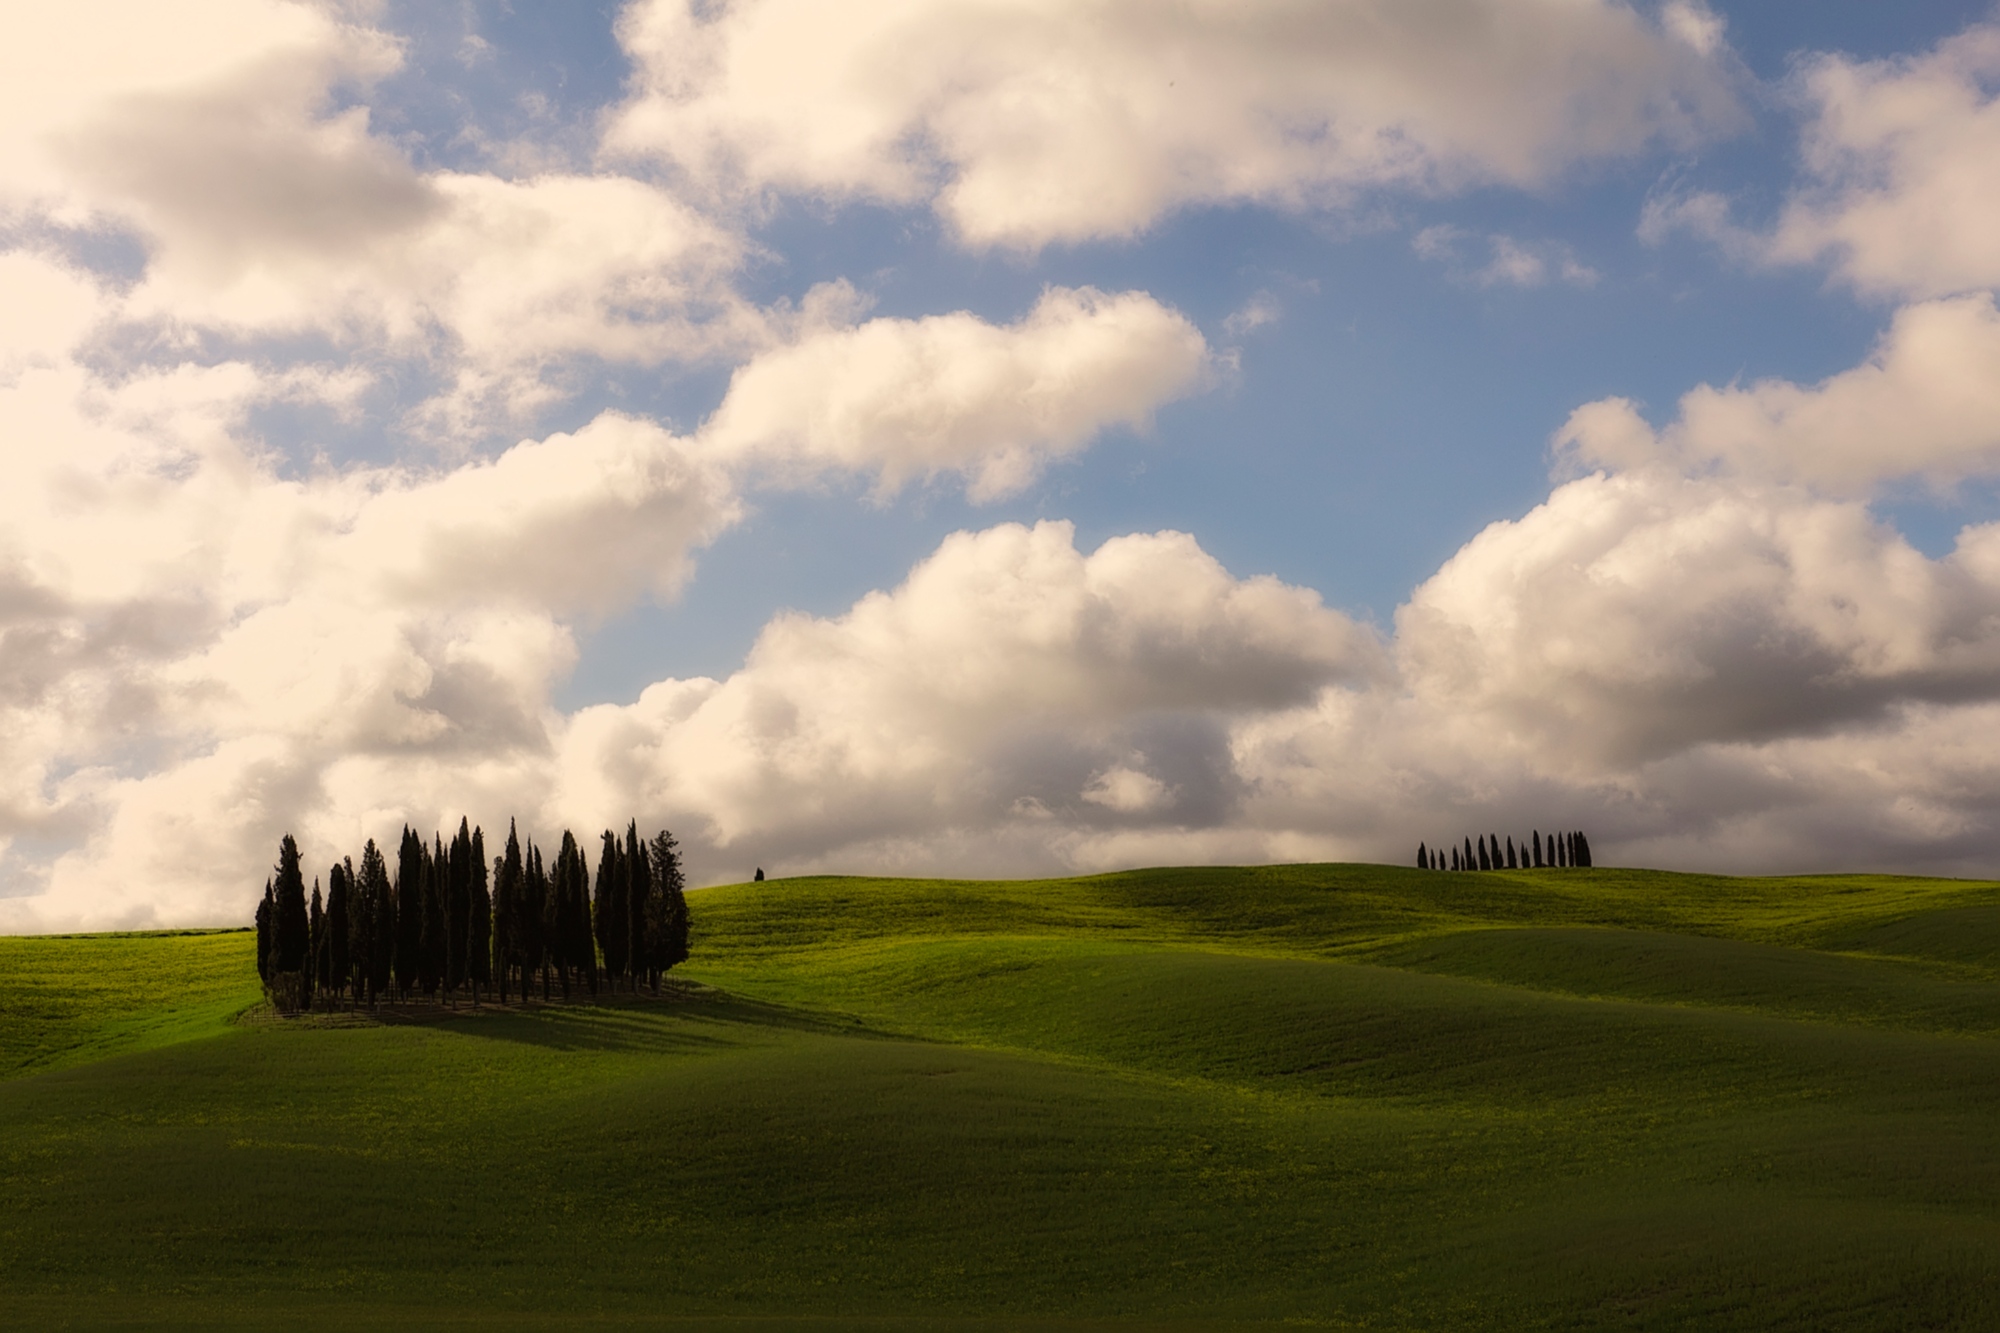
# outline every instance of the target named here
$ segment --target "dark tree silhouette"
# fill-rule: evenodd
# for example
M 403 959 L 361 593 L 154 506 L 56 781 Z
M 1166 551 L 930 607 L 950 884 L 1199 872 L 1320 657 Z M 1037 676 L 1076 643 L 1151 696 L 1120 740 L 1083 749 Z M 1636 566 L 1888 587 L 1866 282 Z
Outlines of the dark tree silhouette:
M 393 953 L 393 971 L 395 986 L 400 997 L 407 999 L 417 984 L 421 973 L 424 883 L 427 873 L 423 846 L 415 832 L 405 825 L 400 843 L 394 891 L 395 905 L 395 945 Z
M 368 984 L 371 1006 L 380 997 L 388 994 L 394 977 L 393 966 L 397 935 L 396 899 L 382 852 L 371 838 L 364 849 L 360 879 L 371 904 L 372 941 L 370 950 Z
M 274 940 L 274 920 L 275 910 L 272 880 L 268 877 L 264 893 L 255 915 L 257 942 L 257 966 L 260 980 L 268 985 L 272 972 Z
M 346 993 L 350 983 L 351 906 L 353 873 L 351 862 L 344 860 L 330 868 L 328 879 L 328 894 L 326 906 L 329 961 L 328 987 L 337 998 Z
M 1509 834 L 1506 840 L 1505 850 L 1506 858 L 1506 868 L 1511 870 L 1519 868 L 1517 858 L 1515 846 Z
M 615 834 L 607 829 L 603 834 L 596 884 L 596 925 L 607 983 L 615 992 L 617 979 L 626 974 L 629 948 L 629 917 L 626 873 L 621 864 L 622 850 Z
M 474 1002 L 479 1003 L 481 986 L 490 985 L 492 978 L 492 902 L 488 886 L 487 867 L 482 829 L 474 827 L 471 837 L 469 861 L 469 891 L 468 964 Z
M 650 974 L 649 960 L 646 955 L 646 932 L 652 888 L 652 881 L 647 850 L 638 837 L 635 820 L 629 823 L 621 856 L 628 880 L 628 947 L 627 970 L 633 992 Z
M 274 980 L 281 974 L 303 974 L 310 942 L 310 926 L 298 848 L 292 836 L 286 833 L 281 841 L 280 858 L 274 881 L 275 905 L 275 964 L 272 969 Z
M 765 879 L 765 873 L 760 866 L 755 871 L 754 878 L 754 882 L 763 882 Z
M 648 856 L 652 879 L 651 909 L 648 924 L 648 961 L 656 994 L 659 976 L 689 957 L 689 916 L 685 895 L 685 879 L 678 854 L 678 844 L 669 831 L 662 829 L 651 839 Z
M 1420 842 L 1417 858 L 1417 867 L 1421 869 L 1429 869 L 1428 853 L 1426 844 Z

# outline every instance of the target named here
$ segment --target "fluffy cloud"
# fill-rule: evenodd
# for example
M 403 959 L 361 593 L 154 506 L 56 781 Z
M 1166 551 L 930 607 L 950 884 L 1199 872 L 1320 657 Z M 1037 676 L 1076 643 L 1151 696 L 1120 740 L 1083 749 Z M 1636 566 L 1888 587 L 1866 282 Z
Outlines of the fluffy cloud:
M 1052 828 L 1147 821 L 1222 823 L 1240 799 L 1226 743 L 1230 718 L 1304 703 L 1330 681 L 1367 679 L 1384 666 L 1376 640 L 1309 592 L 1265 578 L 1237 581 L 1182 533 L 1116 538 L 1088 555 L 1076 550 L 1068 524 L 1046 523 L 955 535 L 893 592 L 871 595 L 838 620 L 783 616 L 768 627 L 741 671 L 724 681 L 665 681 L 630 706 L 584 709 L 564 737 L 562 809 L 587 823 L 624 808 L 662 811 L 712 856 L 813 857 L 841 849 L 866 858 L 925 853 L 944 843 L 1027 845 L 1014 851 L 1046 861 Z
M 1383 0 L 1334 7 L 1301 0 L 1184 0 L 1166 6 L 1144 0 L 931 0 L 835 10 L 803 0 L 751 0 L 727 6 L 644 0 L 626 12 L 620 34 L 640 69 L 639 90 L 606 134 L 610 151 L 665 159 L 712 188 L 803 191 L 908 204 L 930 201 L 968 245 L 1021 247 L 1133 234 L 1183 205 L 1249 200 L 1293 207 L 1343 201 L 1370 187 L 1446 190 L 1473 183 L 1540 184 L 1578 162 L 1627 154 L 1661 139 L 1686 141 L 1731 123 L 1736 113 L 1717 20 L 1692 0 L 1667 5 L 1656 25 L 1616 1 Z
M 1975 25 L 1923 56 L 1864 62 L 1826 55 L 1808 64 L 1800 77 L 1813 114 L 1805 135 L 1805 164 L 1810 184 L 1790 202 L 1767 249 L 1774 259 L 1804 262 L 1828 257 L 1846 280 L 1871 293 L 1935 297 L 2000 284 L 2000 237 L 1991 221 L 2000 211 L 2000 100 L 1992 91 L 2000 72 L 2000 24 Z
M 1810 387 L 1776 379 L 1722 388 L 1702 385 L 1681 398 L 1678 417 L 1661 431 L 1650 428 L 1627 399 L 1601 400 L 1576 410 L 1557 440 L 1588 465 L 1629 466 L 1664 464 L 1678 470 L 1719 469 L 1736 475 L 1801 483 L 1835 494 L 1866 495 L 1885 480 L 1917 476 L 1941 486 L 2000 470 L 2000 314 L 1990 293 L 1917 304 L 1901 310 L 1867 362 Z
M 1145 294 L 1049 289 L 1021 322 L 1000 328 L 965 312 L 915 320 L 875 319 L 854 327 L 821 328 L 757 356 L 736 372 L 723 402 L 701 434 L 716 456 L 736 461 L 760 461 L 786 472 L 830 466 L 876 473 L 885 494 L 911 479 L 950 470 L 967 474 L 973 499 L 989 499 L 1021 489 L 1051 460 L 1073 453 L 1111 424 L 1141 428 L 1159 406 L 1198 387 L 1210 368 L 1204 337 L 1183 317 Z
M 767 323 L 730 285 L 746 249 L 743 239 L 655 187 L 619 176 L 548 174 L 513 180 L 475 173 L 417 170 L 398 147 L 372 131 L 367 107 L 342 103 L 399 66 L 399 46 L 378 30 L 335 20 L 325 8 L 266 0 L 207 0 L 175 7 L 104 2 L 9 18 L 10 65 L 0 87 L 0 208 L 24 218 L 133 233 L 148 249 L 143 275 L 119 314 L 183 340 L 201 332 L 263 337 L 315 333 L 350 351 L 418 358 L 448 383 L 421 419 L 444 432 L 521 415 L 565 393 L 562 364 L 582 357 L 644 365 L 747 348 L 769 340 Z

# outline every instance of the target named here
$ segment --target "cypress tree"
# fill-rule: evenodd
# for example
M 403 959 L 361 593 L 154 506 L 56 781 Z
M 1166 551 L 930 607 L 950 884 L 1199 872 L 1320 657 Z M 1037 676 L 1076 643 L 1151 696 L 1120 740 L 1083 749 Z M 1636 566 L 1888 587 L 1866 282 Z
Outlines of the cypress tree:
M 345 993 L 349 985 L 351 966 L 350 958 L 351 930 L 350 911 L 352 870 L 351 862 L 344 861 L 332 867 L 328 876 L 329 892 L 326 906 L 329 949 L 329 985 L 336 997 Z
M 1506 868 L 1511 870 L 1519 868 L 1517 860 L 1516 850 L 1510 835 L 1506 839 L 1505 851 L 1506 855 Z
M 423 883 L 426 873 L 423 845 L 415 833 L 406 824 L 401 839 L 395 883 L 395 947 L 393 953 L 393 971 L 396 988 L 401 998 L 408 999 L 418 981 L 421 971 L 423 915 Z
M 1462 864 L 1465 871 L 1472 871 L 1476 863 L 1470 838 L 1464 838 L 1463 843 L 1463 851 Z
M 420 898 L 421 906 L 419 968 L 419 982 L 427 997 L 437 1001 L 447 965 L 447 937 L 444 877 L 448 863 L 439 833 L 435 832 L 432 848 L 426 849 L 419 838 L 419 848 L 423 853 L 423 869 Z
M 1586 835 L 1580 831 L 1577 835 L 1580 866 L 1584 868 L 1591 868 L 1593 864 L 1592 854 Z
M 1562 834 L 1557 838 L 1558 848 L 1557 860 L 1559 868 L 1567 868 L 1571 865 L 1570 850 L 1570 842 L 1567 834 Z
M 548 944 L 546 929 L 548 887 L 540 850 L 531 838 L 525 845 L 520 916 L 524 940 L 525 974 L 539 977 L 544 986 L 544 999 L 548 998 L 546 983 Z
M 275 909 L 275 953 L 274 980 L 282 984 L 286 974 L 293 974 L 300 979 L 293 984 L 301 986 L 310 943 L 310 924 L 298 849 L 292 835 L 286 834 L 281 841 L 280 858 L 274 881 Z
M 446 919 L 446 953 L 444 983 L 447 994 L 453 994 L 464 987 L 469 977 L 469 955 L 471 856 L 470 832 L 468 820 L 462 816 L 461 825 L 443 858 L 441 870 L 441 892 Z
M 1450 867 L 1451 871 L 1456 872 L 1460 870 L 1460 853 L 1455 845 L 1451 850 Z
M 1543 858 L 1541 840 L 1538 830 L 1532 830 L 1532 862 L 1533 868 L 1543 868 Z
M 394 977 L 393 964 L 397 934 L 396 902 L 384 855 L 371 838 L 365 846 L 361 873 L 362 883 L 371 903 L 372 917 L 372 940 L 369 959 L 370 971 L 368 981 L 371 1007 L 380 996 L 388 995 Z
M 310 1007 L 312 996 L 318 991 L 324 989 L 327 982 L 326 933 L 320 882 L 316 876 L 312 889 L 308 920 L 308 935 L 309 943 L 307 965 L 305 972 L 305 1004 Z
M 1428 853 L 1426 844 L 1420 841 L 1419 849 L 1417 857 L 1417 867 L 1421 869 L 1429 869 Z
M 1477 866 L 1482 871 L 1487 871 L 1493 869 L 1486 839 L 1483 835 L 1478 842 Z
M 596 922 L 598 938 L 608 983 L 615 993 L 617 979 L 625 973 L 627 961 L 627 939 L 629 923 L 625 875 L 621 866 L 621 849 L 616 835 L 607 829 L 603 834 L 596 886 Z
M 570 831 L 565 829 L 559 847 L 551 882 L 548 912 L 550 952 L 557 969 L 562 993 L 565 1000 L 571 999 L 571 973 L 575 959 L 575 948 L 572 901 L 575 895 L 575 886 L 573 882 L 575 841 Z
M 496 862 L 495 881 L 495 948 L 499 963 L 501 997 L 504 1004 L 506 987 L 510 972 L 520 968 L 519 992 L 523 1001 L 527 999 L 521 917 L 524 870 L 522 854 L 515 823 L 512 819 L 503 857 Z
M 481 985 L 490 985 L 492 978 L 492 907 L 482 830 L 474 827 L 470 842 L 469 916 L 468 939 L 469 966 L 474 1002 L 479 1003 Z
M 678 852 L 678 844 L 669 831 L 661 829 L 651 841 L 649 857 L 653 882 L 653 901 L 658 904 L 656 914 L 661 924 L 657 940 L 649 949 L 657 994 L 659 976 L 689 957 L 690 929 L 689 914 L 685 896 L 685 879 Z
M 255 911 L 255 920 L 257 940 L 257 954 L 256 963 L 260 981 L 268 985 L 272 971 L 272 955 L 274 935 L 274 901 L 272 881 L 268 876 L 263 897 Z
M 622 857 L 628 880 L 628 973 L 634 993 L 649 971 L 649 961 L 646 955 L 646 927 L 652 887 L 646 847 L 637 836 L 635 819 L 629 823 Z

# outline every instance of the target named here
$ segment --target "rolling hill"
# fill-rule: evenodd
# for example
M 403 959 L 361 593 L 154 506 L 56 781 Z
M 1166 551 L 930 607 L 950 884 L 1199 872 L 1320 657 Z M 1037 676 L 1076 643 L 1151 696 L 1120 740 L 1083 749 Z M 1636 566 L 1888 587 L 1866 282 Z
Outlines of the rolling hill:
M 1370 1329 L 1979 1329 L 2000 1327 L 2000 884 L 1881 877 L 1742 879 L 1618 870 L 1449 873 L 1328 865 L 1154 870 L 1060 881 L 778 880 L 693 893 L 695 953 L 667 994 L 604 1004 L 275 1018 L 260 1009 L 247 933 L 0 939 L 0 1307 L 28 1327 L 236 1327 L 784 1325 L 808 1316 L 817 1327 L 1291 1323 Z

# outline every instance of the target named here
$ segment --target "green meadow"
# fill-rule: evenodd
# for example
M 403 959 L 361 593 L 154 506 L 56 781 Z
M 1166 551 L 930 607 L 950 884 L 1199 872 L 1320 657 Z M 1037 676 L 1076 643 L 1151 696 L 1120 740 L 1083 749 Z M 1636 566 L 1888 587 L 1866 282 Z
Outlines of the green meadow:
M 1367 1329 L 2000 1329 L 2000 884 L 1867 876 L 1743 879 L 1614 870 L 1436 873 L 1371 865 L 1156 870 L 1038 883 L 799 878 L 692 893 L 694 952 L 663 996 L 591 1004 L 274 1017 L 260 1005 L 247 932 L 0 940 L 0 1322 L 23 1328 L 1073 1327 L 1279 1325 Z

